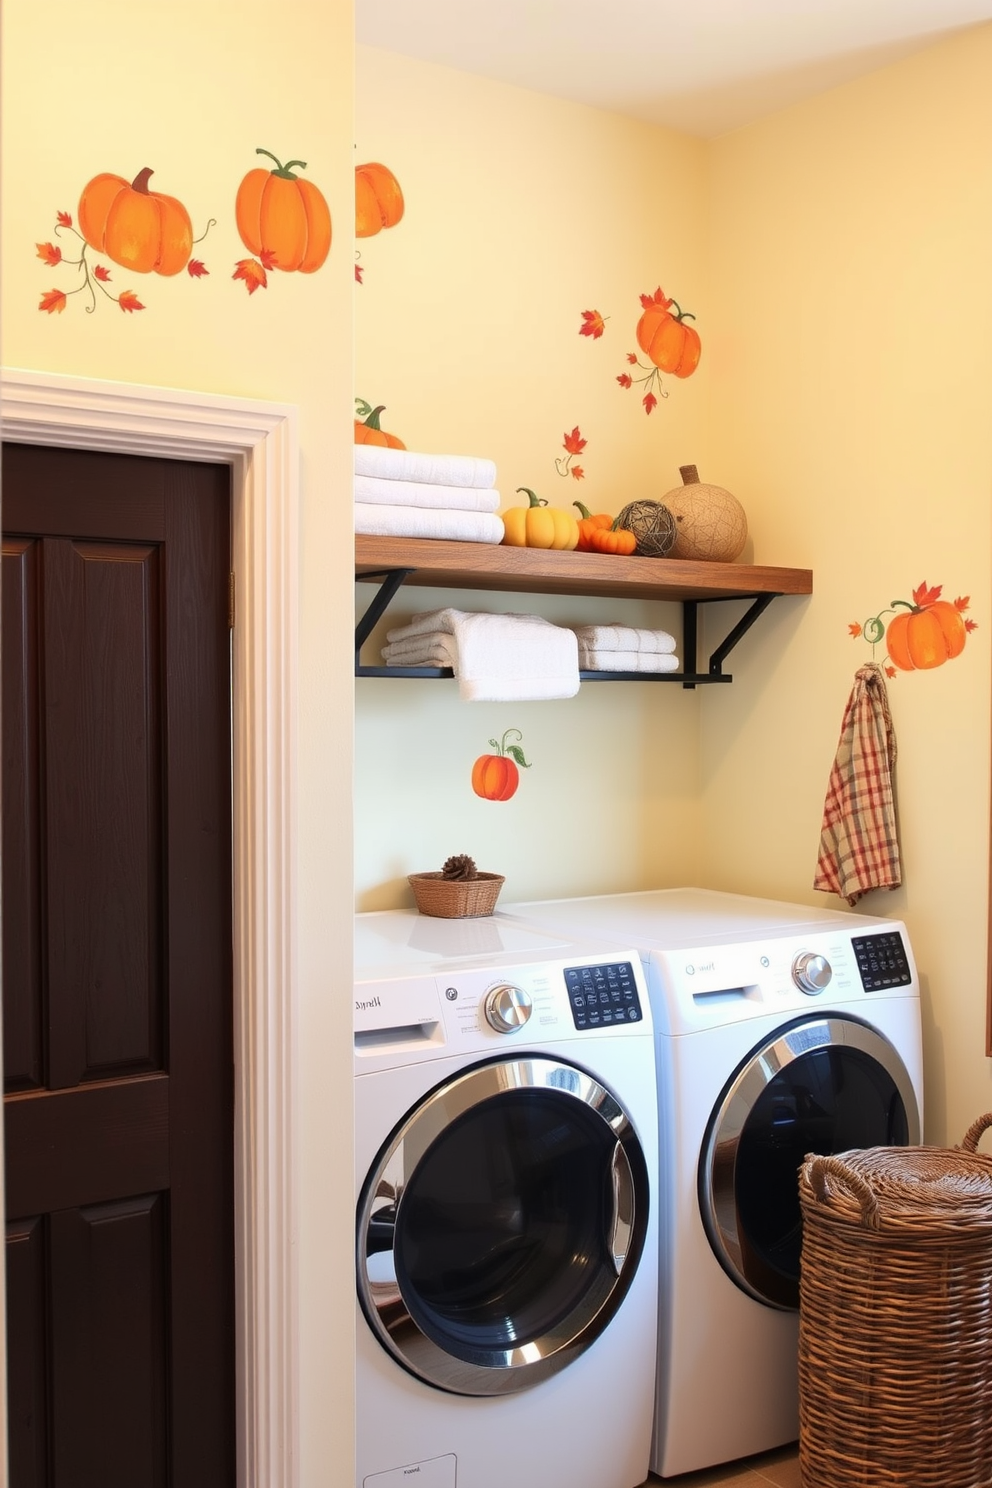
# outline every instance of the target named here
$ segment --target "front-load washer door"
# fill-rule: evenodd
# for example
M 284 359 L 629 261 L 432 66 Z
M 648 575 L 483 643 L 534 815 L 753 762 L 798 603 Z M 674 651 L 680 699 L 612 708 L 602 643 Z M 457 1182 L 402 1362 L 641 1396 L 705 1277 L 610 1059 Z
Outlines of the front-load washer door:
M 434 1089 L 410 1112 L 381 1149 L 364 1185 L 357 1217 L 357 1280 L 363 1312 L 379 1341 L 402 1366 L 433 1386 L 462 1395 L 498 1395 L 530 1387 L 567 1365 L 599 1336 L 619 1307 L 641 1258 L 648 1216 L 648 1176 L 644 1155 L 632 1122 L 614 1095 L 588 1073 L 566 1062 L 534 1055 L 477 1065 Z
M 833 1014 L 782 1026 L 748 1055 L 725 1086 L 710 1119 L 702 1150 L 698 1176 L 699 1201 L 704 1227 L 718 1259 L 736 1284 L 759 1301 L 779 1308 L 798 1308 L 802 1228 L 797 1173 L 807 1153 L 824 1155 L 858 1148 L 912 1144 L 920 1142 L 919 1108 L 910 1076 L 896 1049 L 878 1030 L 848 1017 Z

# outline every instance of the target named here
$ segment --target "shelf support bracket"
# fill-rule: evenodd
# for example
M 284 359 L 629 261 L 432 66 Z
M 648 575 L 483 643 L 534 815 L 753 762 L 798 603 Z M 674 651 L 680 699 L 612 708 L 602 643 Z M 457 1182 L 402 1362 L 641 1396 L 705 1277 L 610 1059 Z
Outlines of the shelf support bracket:
M 360 653 L 363 646 L 399 589 L 405 581 L 415 570 L 410 568 L 399 568 L 361 575 L 363 579 L 382 579 L 380 585 L 361 618 L 356 625 L 355 634 L 355 666 L 357 674 L 360 667 Z

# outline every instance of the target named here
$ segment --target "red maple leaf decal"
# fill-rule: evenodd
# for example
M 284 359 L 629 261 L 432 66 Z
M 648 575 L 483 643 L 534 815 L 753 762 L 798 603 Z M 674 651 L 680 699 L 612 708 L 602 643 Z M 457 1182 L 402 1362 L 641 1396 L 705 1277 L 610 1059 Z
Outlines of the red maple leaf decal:
M 897 675 L 897 670 L 892 666 L 887 665 L 884 669 L 886 676 L 890 679 L 895 679 Z
M 57 214 L 57 224 L 64 227 L 71 227 L 73 222 L 72 216 L 66 212 L 60 210 Z
M 638 361 L 637 353 L 628 353 L 626 358 L 629 364 L 636 365 Z
M 94 269 L 94 277 L 101 282 L 108 282 L 111 278 L 111 273 L 104 265 L 97 265 Z
M 573 478 L 577 480 L 582 480 L 584 477 L 584 469 L 580 466 L 574 466 L 570 468 L 570 473 Z
M 653 393 L 649 393 L 642 399 L 646 414 L 650 414 L 657 404 L 657 398 Z
M 269 250 L 263 248 L 259 254 L 259 258 L 264 268 L 268 270 L 276 267 L 276 254 L 274 250 Z
M 232 278 L 236 280 L 244 280 L 250 296 L 260 287 L 267 287 L 267 277 L 264 266 L 254 258 L 247 258 L 237 262 L 236 268 Z
M 37 256 L 49 266 L 56 266 L 62 259 L 61 249 L 50 242 L 36 243 Z
M 363 277 L 364 267 L 357 264 L 355 266 L 355 279 L 359 284 L 363 283 Z
M 958 597 L 954 601 L 954 608 L 957 609 L 960 614 L 967 610 L 970 604 L 970 596 Z
M 209 275 L 209 271 L 201 261 L 195 258 L 191 258 L 187 265 L 187 271 L 190 276 L 194 278 L 204 277 Z
M 969 632 L 972 632 L 978 628 L 978 623 L 969 618 L 964 621 L 965 630 Z
M 67 302 L 65 293 L 57 289 L 53 289 L 42 294 L 39 304 L 39 309 L 45 311 L 50 314 L 63 312 Z
M 647 309 L 657 305 L 666 310 L 667 310 L 673 302 L 670 298 L 666 297 L 660 287 L 655 290 L 654 295 L 640 294 L 640 302 L 643 308 Z
M 860 624 L 856 622 L 849 624 L 849 633 L 851 637 L 856 638 L 862 634 L 862 628 Z
M 121 291 L 118 301 L 121 310 L 128 313 L 142 310 L 146 307 L 137 297 L 135 293 L 129 290 Z
M 581 313 L 584 324 L 580 327 L 579 334 L 596 339 L 600 338 L 603 334 L 605 327 L 604 317 L 596 310 L 586 310 Z
M 581 435 L 579 427 L 575 426 L 571 432 L 563 434 L 563 446 L 570 455 L 579 455 L 585 447 L 587 442 Z
M 913 601 L 919 607 L 926 607 L 936 602 L 940 597 L 942 590 L 942 585 L 935 586 L 929 589 L 924 580 L 913 592 Z
M 617 376 L 616 380 L 621 387 L 628 389 L 632 386 L 632 380 L 629 374 L 625 373 Z

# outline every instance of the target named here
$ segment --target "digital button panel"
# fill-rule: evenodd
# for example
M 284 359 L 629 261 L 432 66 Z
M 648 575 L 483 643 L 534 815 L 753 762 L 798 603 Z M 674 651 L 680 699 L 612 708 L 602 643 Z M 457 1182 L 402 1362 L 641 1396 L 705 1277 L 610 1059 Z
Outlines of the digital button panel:
M 896 931 L 852 938 L 852 944 L 864 989 L 869 992 L 908 985 L 912 978 L 901 935 Z
M 640 1022 L 642 1014 L 631 962 L 567 968 L 564 973 L 574 1025 L 579 1030 Z

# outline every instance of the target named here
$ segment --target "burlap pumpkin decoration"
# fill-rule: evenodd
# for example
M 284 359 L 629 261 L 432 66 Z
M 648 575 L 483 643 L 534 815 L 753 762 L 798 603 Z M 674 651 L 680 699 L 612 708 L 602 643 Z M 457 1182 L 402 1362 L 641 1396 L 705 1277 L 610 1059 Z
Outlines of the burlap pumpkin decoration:
M 662 557 L 669 553 L 676 538 L 676 530 L 672 515 L 665 505 L 651 500 L 639 500 L 626 505 L 616 518 L 615 526 L 632 532 L 637 542 L 636 552 L 642 556 Z
M 674 518 L 676 535 L 669 555 L 674 558 L 723 562 L 732 562 L 739 556 L 747 540 L 747 520 L 743 507 L 730 492 L 718 486 L 700 483 L 695 465 L 679 467 L 684 484 L 666 494 L 662 499 Z

